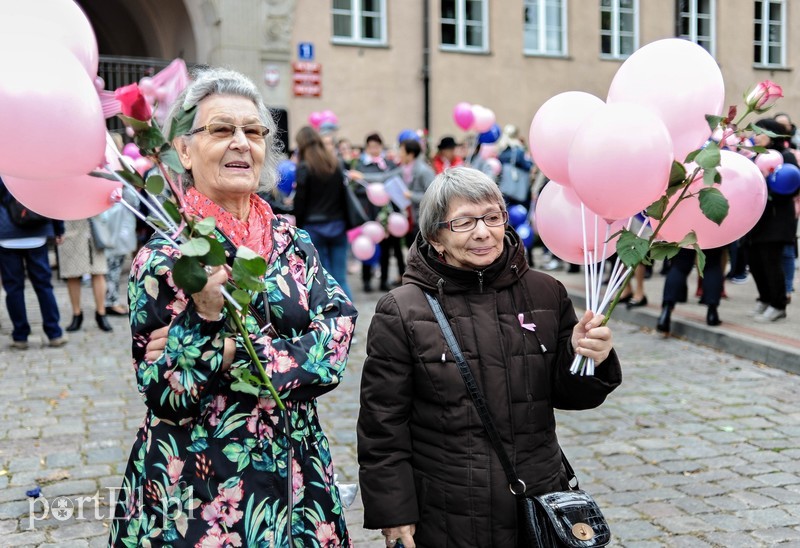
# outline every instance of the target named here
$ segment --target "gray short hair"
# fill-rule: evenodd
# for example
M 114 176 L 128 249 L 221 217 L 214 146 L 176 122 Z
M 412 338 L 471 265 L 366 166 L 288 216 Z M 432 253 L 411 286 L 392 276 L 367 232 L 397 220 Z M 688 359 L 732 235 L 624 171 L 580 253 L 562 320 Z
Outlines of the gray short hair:
M 196 106 L 204 99 L 214 94 L 238 96 L 251 100 L 256 106 L 262 123 L 270 129 L 266 139 L 266 153 L 258 192 L 269 191 L 277 185 L 277 166 L 282 156 L 282 145 L 276 134 L 278 130 L 275 121 L 264 103 L 261 95 L 253 81 L 241 73 L 228 69 L 211 67 L 195 70 L 192 75 L 192 80 L 171 107 L 164 125 L 164 134 L 169 135 L 170 129 L 182 106 L 186 109 Z M 194 182 L 189 172 L 181 176 L 185 186 L 193 186 Z M 179 136 L 175 138 L 190 139 L 193 137 Z
M 446 170 L 435 178 L 425 193 L 421 202 L 418 222 L 420 231 L 425 240 L 429 242 L 433 241 L 440 228 L 438 224 L 446 220 L 450 205 L 454 199 L 461 198 L 473 203 L 497 202 L 502 211 L 506 210 L 505 203 L 497 184 L 484 173 L 476 169 L 465 167 L 454 167 Z

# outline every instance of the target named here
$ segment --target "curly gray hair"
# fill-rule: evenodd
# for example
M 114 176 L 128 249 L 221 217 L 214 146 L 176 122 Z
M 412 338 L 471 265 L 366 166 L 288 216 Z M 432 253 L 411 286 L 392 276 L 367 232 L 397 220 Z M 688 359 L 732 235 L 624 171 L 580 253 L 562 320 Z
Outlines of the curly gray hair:
M 484 173 L 476 169 L 465 167 L 454 167 L 446 170 L 435 178 L 425 193 L 421 202 L 418 222 L 421 234 L 427 242 L 434 241 L 440 228 L 438 224 L 446 220 L 450 205 L 454 199 L 461 198 L 473 203 L 496 202 L 502 211 L 506 210 L 505 203 L 497 184 Z
M 251 100 L 257 108 L 262 122 L 269 130 L 266 140 L 266 153 L 258 192 L 269 191 L 277 185 L 277 166 L 282 156 L 282 142 L 276 138 L 277 128 L 275 121 L 264 103 L 261 95 L 253 81 L 241 73 L 228 69 L 212 67 L 195 70 L 190 83 L 172 105 L 164 125 L 164 134 L 169 135 L 170 129 L 182 107 L 186 110 L 196 106 L 204 99 L 213 94 L 238 96 Z M 182 178 L 185 187 L 194 185 L 191 173 L 187 172 Z M 191 136 L 182 135 L 175 138 L 191 139 Z

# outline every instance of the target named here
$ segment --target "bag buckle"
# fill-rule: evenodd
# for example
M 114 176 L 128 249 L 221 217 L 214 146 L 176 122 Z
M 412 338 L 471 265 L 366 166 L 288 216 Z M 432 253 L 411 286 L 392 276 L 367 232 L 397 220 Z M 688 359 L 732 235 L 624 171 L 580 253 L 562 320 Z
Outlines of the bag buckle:
M 524 494 L 526 490 L 526 485 L 522 479 L 517 478 L 515 483 L 510 483 L 508 487 L 512 494 L 516 496 L 519 496 Z

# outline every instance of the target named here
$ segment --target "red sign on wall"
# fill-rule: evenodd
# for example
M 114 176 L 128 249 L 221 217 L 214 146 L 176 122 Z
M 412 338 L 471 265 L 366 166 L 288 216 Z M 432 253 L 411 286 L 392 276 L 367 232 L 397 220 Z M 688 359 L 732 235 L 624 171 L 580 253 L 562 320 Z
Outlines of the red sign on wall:
M 316 62 L 301 61 L 292 63 L 293 73 L 293 92 L 295 97 L 317 97 L 321 96 L 321 64 Z

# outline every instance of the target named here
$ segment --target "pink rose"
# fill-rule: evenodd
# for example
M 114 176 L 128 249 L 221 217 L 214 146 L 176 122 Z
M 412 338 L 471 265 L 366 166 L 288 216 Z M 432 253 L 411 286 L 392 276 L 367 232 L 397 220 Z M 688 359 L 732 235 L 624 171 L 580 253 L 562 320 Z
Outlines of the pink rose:
M 116 99 L 121 103 L 122 113 L 126 116 L 142 121 L 148 121 L 152 116 L 152 112 L 149 104 L 148 104 L 137 83 L 132 84 L 116 89 L 114 93 Z
M 773 106 L 778 99 L 783 97 L 783 93 L 780 85 L 768 80 L 759 83 L 751 90 L 745 94 L 745 103 L 748 108 L 757 113 L 761 113 L 766 111 Z

